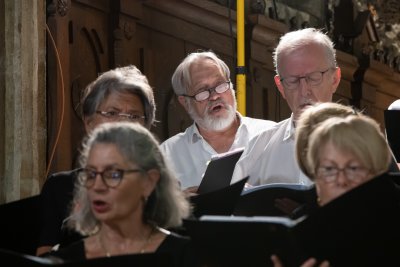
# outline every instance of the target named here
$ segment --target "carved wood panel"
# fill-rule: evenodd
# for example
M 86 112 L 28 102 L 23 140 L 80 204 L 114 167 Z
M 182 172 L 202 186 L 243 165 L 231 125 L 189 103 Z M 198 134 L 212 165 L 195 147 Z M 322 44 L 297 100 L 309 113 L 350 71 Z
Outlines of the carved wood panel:
M 110 52 L 109 45 L 109 6 L 108 1 L 53 1 L 55 12 L 47 22 L 55 39 L 60 59 L 61 67 L 63 71 L 61 76 L 55 53 L 49 54 L 48 59 L 49 66 L 47 75 L 49 82 L 47 87 L 48 97 L 48 127 L 49 142 L 48 147 L 48 160 L 52 160 L 52 167 L 49 173 L 57 171 L 70 169 L 74 167 L 78 152 L 84 133 L 84 129 L 80 115 L 81 110 L 80 101 L 84 88 L 101 73 L 109 69 L 109 58 Z M 56 145 L 55 156 L 51 159 L 52 149 Z M 56 137 L 61 126 L 61 132 L 57 141 Z

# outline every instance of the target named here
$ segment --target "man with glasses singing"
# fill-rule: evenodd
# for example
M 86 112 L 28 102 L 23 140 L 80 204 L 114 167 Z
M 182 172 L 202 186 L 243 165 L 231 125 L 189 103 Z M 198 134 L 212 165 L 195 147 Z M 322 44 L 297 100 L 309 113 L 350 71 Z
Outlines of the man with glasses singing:
M 165 155 L 170 162 L 183 188 L 188 192 L 195 193 L 205 171 L 207 163 L 213 155 L 228 152 L 246 146 L 249 139 L 253 137 L 258 133 L 275 125 L 275 122 L 264 120 L 242 117 L 236 110 L 236 101 L 234 89 L 230 79 L 230 72 L 228 66 L 212 52 L 196 52 L 190 54 L 180 63 L 172 77 L 172 83 L 175 94 L 178 96 L 178 100 L 195 122 L 183 132 L 172 137 L 162 143 L 161 147 Z
M 273 128 L 262 133 L 250 141 L 248 146 L 243 153 L 237 164 L 233 175 L 232 183 L 244 177 L 250 176 L 249 183 L 253 185 L 276 183 L 293 183 L 307 185 L 312 183 L 306 175 L 299 168 L 295 158 L 295 142 L 294 138 L 296 122 L 304 108 L 316 102 L 332 102 L 332 97 L 338 86 L 341 76 L 341 72 L 336 61 L 336 53 L 332 42 L 327 35 L 313 28 L 308 28 L 287 33 L 281 37 L 280 41 L 274 52 L 273 58 L 276 71 L 275 82 L 278 89 L 282 96 L 287 102 L 292 112 L 291 117 L 279 123 Z

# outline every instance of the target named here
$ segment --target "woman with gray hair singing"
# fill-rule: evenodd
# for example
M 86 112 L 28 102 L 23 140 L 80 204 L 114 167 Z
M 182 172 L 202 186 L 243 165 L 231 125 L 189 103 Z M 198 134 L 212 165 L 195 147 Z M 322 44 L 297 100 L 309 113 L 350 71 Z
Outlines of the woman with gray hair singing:
M 76 184 L 68 226 L 73 229 L 88 237 L 52 254 L 66 260 L 79 260 L 128 254 L 153 253 L 171 253 L 177 265 L 181 265 L 188 247 L 188 240 L 165 229 L 171 227 L 179 226 L 184 218 L 188 216 L 190 211 L 189 204 L 179 187 L 176 179 L 166 165 L 158 143 L 151 133 L 139 124 L 122 122 L 118 123 L 106 123 L 99 126 L 91 133 L 84 147 L 81 157 L 81 167 Z

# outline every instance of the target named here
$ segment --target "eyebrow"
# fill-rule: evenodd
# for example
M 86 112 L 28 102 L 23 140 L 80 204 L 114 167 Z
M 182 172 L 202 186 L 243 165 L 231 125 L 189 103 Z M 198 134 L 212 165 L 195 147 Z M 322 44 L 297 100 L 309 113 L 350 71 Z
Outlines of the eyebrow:
M 113 106 L 109 106 L 111 107 L 103 108 L 102 109 L 106 110 L 113 109 L 111 110 L 119 112 L 123 111 L 119 108 Z M 144 113 L 144 109 L 142 112 L 139 108 L 134 108 L 136 109 L 129 109 L 128 112 L 133 113 Z

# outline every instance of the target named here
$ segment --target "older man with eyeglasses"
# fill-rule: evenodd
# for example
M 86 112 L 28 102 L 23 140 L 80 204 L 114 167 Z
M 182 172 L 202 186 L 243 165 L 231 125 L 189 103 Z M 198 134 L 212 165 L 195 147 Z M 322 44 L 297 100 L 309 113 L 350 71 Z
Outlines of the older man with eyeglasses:
M 180 103 L 195 122 L 183 132 L 172 137 L 161 144 L 161 148 L 174 169 L 183 189 L 191 193 L 195 193 L 201 181 L 207 165 L 213 155 L 232 151 L 238 148 L 245 147 L 250 139 L 260 132 L 270 128 L 276 124 L 275 122 L 241 116 L 236 110 L 236 102 L 235 93 L 230 78 L 230 72 L 228 67 L 214 52 L 196 52 L 190 54 L 180 63 L 172 77 L 172 85 Z
M 295 158 L 295 134 L 296 122 L 304 108 L 317 102 L 330 102 L 340 82 L 341 72 L 336 61 L 336 53 L 332 42 L 327 35 L 313 28 L 308 28 L 287 33 L 281 37 L 280 41 L 274 52 L 273 58 L 276 71 L 275 82 L 278 89 L 282 96 L 287 102 L 292 112 L 291 117 L 279 123 L 272 129 L 268 130 L 251 140 L 238 162 L 233 175 L 232 183 L 244 177 L 250 176 L 249 183 L 255 185 L 277 183 L 292 183 L 306 185 L 312 184 L 311 180 L 300 170 Z

